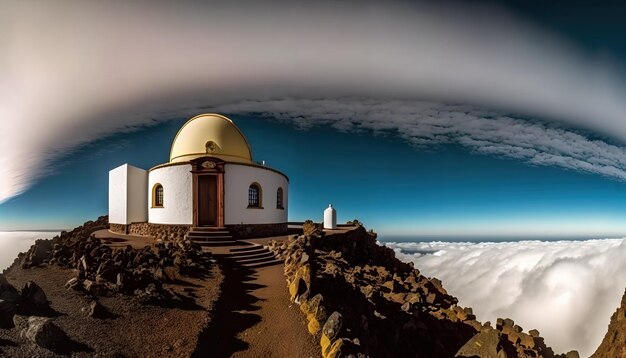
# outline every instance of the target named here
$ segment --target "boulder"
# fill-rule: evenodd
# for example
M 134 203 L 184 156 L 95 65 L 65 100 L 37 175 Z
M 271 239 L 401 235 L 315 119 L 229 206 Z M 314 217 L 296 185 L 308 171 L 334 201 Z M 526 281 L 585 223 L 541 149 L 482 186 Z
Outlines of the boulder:
M 88 313 L 89 316 L 93 318 L 102 319 L 106 318 L 109 314 L 107 309 L 97 301 L 93 301 L 89 306 Z
M 404 304 L 406 295 L 403 293 L 388 293 L 384 294 L 384 296 L 388 301 L 399 304 Z
M 16 304 L 10 301 L 6 300 L 0 299 L 0 328 L 12 328 L 13 324 L 13 317 L 15 313 L 16 308 Z
M 531 335 L 523 333 L 520 333 L 520 344 L 526 348 L 531 349 L 532 349 L 535 347 L 535 343 L 533 338 Z
M 322 334 L 321 338 L 320 343 L 322 350 L 322 355 L 326 356 L 330 348 L 331 344 L 338 336 L 342 328 L 343 324 L 343 316 L 339 312 L 335 311 L 328 318 L 322 329 Z
M 21 263 L 22 268 L 28 268 L 40 265 L 49 258 L 49 252 L 52 247 L 52 240 L 43 240 L 39 239 L 41 240 L 36 240 L 35 244 L 31 247 L 24 257 L 22 264 Z
M 69 339 L 63 330 L 53 323 L 52 319 L 43 317 L 30 317 L 28 320 L 28 328 L 25 330 L 24 335 L 27 339 L 43 348 L 54 350 L 63 347 Z
M 21 297 L 24 303 L 34 306 L 39 308 L 48 306 L 48 299 L 42 288 L 32 281 L 27 281 L 24 285 L 21 290 Z
M 337 339 L 331 344 L 325 353 L 325 355 L 323 351 L 323 357 L 326 358 L 330 358 L 343 357 L 342 353 L 342 349 L 344 345 L 344 340 L 346 339 Z
M 530 336 L 534 337 L 535 338 L 540 336 L 540 332 L 536 329 L 531 329 L 529 332 Z
M 296 273 L 294 278 L 290 284 L 289 289 L 291 300 L 297 303 L 300 303 L 300 297 L 308 293 L 309 291 L 311 280 L 311 274 L 309 265 L 305 265 L 300 267 Z
M 494 329 L 487 329 L 478 333 L 462 346 L 456 354 L 455 357 L 467 357 L 490 358 L 498 358 L 500 357 L 498 349 L 498 345 L 500 340 L 500 333 Z
M 20 300 L 20 296 L 17 290 L 8 282 L 4 276 L 0 275 L 0 299 L 11 302 L 16 303 Z
M 301 305 L 301 308 L 307 316 L 309 322 L 307 326 L 308 331 L 313 335 L 317 335 L 322 327 L 322 323 L 326 321 L 327 316 L 325 308 L 322 304 L 323 298 L 321 294 L 317 294 L 312 298 L 305 303 Z
M 513 331 L 511 331 L 507 336 L 508 340 L 513 344 L 516 345 L 521 341 L 521 337 L 520 333 Z

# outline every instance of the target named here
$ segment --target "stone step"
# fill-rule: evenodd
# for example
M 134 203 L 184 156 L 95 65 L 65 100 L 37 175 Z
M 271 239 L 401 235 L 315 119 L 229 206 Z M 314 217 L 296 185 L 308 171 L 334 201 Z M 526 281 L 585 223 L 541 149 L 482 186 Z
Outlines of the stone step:
M 238 253 L 242 251 L 249 251 L 261 249 L 261 250 L 264 249 L 264 246 L 256 244 L 253 244 L 248 246 L 240 248 L 234 248 L 229 251 L 232 253 Z
M 254 255 L 268 251 L 268 250 L 261 246 L 252 246 L 254 247 L 231 249 L 231 250 L 230 254 L 234 256 L 243 256 Z
M 245 260 L 256 259 L 270 258 L 274 258 L 274 254 L 271 252 L 266 250 L 264 251 L 260 251 L 260 252 L 248 255 L 233 255 L 227 256 L 228 259 L 235 260 L 238 262 L 244 262 Z
M 201 231 L 203 232 L 188 232 L 188 236 L 233 236 L 228 232 L 207 232 Z
M 239 245 L 240 243 L 236 241 L 232 240 L 210 240 L 206 241 L 193 241 L 194 243 L 199 245 L 202 246 L 230 246 Z
M 187 233 L 192 234 L 211 235 L 230 235 L 232 234 L 228 231 L 223 230 L 207 231 L 202 230 L 200 231 L 199 231 L 192 230 Z
M 258 258 L 253 258 L 239 259 L 235 260 L 240 264 L 242 265 L 247 264 L 259 263 L 272 261 L 276 259 L 273 255 L 269 255 L 271 256 L 267 256 Z
M 193 227 L 189 230 L 192 231 L 227 231 L 229 230 L 225 227 Z
M 230 235 L 187 235 L 187 238 L 191 240 L 201 239 L 205 239 L 212 240 L 210 239 L 221 240 L 228 240 L 234 238 Z
M 253 263 L 241 264 L 242 267 L 249 268 L 258 268 L 276 265 L 283 264 L 283 261 L 279 259 L 273 259 L 275 260 L 266 261 L 255 263 Z

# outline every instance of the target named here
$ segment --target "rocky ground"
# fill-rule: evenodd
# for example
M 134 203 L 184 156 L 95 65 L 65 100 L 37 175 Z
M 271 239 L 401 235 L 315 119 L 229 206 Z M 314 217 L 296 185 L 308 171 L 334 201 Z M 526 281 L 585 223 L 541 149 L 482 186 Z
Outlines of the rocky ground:
M 210 323 L 212 308 L 219 296 L 222 274 L 211 258 L 189 242 L 165 243 L 139 249 L 129 248 L 111 248 L 91 234 L 107 225 L 105 217 L 51 239 L 38 241 L 27 253 L 20 255 L 14 264 L 0 276 L 0 355 L 19 357 L 93 356 L 110 357 L 136 357 L 191 356 L 198 348 L 198 338 Z
M 575 351 L 558 356 L 547 346 L 537 330 L 525 331 L 509 319 L 499 319 L 495 324 L 478 322 L 470 308 L 458 306 L 458 300 L 447 293 L 438 279 L 425 277 L 410 264 L 403 263 L 396 259 L 393 251 L 377 244 L 375 234 L 366 232 L 362 226 L 346 233 L 326 235 L 311 221 L 304 226 L 304 235 L 293 236 L 285 242 L 271 243 L 271 249 L 285 260 L 285 274 L 292 300 L 298 304 L 308 319 L 308 331 L 319 339 L 322 357 L 354 356 L 389 357 L 548 357 L 579 357 Z
M 626 291 L 621 301 L 621 305 L 612 316 L 607 332 L 601 344 L 591 358 L 603 358 L 626 357 Z

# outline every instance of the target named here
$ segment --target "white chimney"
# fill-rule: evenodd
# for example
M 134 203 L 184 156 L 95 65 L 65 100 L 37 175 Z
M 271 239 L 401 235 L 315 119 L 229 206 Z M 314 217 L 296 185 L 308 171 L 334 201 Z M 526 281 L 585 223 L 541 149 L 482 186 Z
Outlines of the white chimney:
M 336 211 L 332 206 L 332 204 L 329 204 L 328 208 L 324 210 L 324 229 L 336 229 L 337 227 Z

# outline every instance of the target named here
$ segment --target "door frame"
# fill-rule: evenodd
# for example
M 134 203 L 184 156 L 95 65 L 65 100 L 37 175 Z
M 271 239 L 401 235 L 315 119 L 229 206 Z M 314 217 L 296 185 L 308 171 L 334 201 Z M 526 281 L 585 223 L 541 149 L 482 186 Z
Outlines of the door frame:
M 216 176 L 217 192 L 217 219 L 214 227 L 224 227 L 224 170 L 225 162 L 217 158 L 211 157 L 202 157 L 190 161 L 192 168 L 192 187 L 193 209 L 193 227 L 199 227 L 199 191 L 198 187 L 199 183 L 198 176 Z

